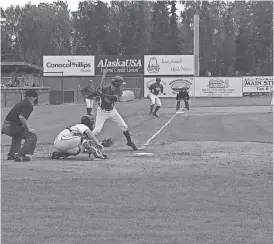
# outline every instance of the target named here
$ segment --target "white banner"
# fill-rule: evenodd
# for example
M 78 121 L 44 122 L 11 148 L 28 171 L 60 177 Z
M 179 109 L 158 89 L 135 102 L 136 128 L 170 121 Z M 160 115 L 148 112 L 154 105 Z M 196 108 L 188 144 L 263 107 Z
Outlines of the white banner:
M 241 97 L 243 96 L 242 89 L 242 78 L 240 77 L 195 77 L 195 97 Z
M 49 72 L 63 72 L 63 76 L 94 76 L 94 56 L 43 56 L 43 62 L 44 76 L 62 76 L 62 73 L 46 73 Z
M 178 94 L 182 87 L 186 87 L 188 88 L 189 96 L 192 97 L 194 96 L 194 77 L 161 77 L 161 84 L 163 85 L 164 89 L 164 93 L 166 93 L 166 95 L 160 94 L 159 97 L 174 97 Z M 147 96 L 150 92 L 148 88 L 148 86 L 156 82 L 156 78 L 153 78 L 147 77 L 145 78 L 144 79 L 144 97 L 148 97 Z
M 268 95 L 270 88 L 273 87 L 273 77 L 269 76 L 270 77 L 243 77 L 243 95 Z
M 155 75 L 153 76 L 162 75 L 194 75 L 194 56 L 192 55 L 145 55 L 144 58 L 144 75 Z

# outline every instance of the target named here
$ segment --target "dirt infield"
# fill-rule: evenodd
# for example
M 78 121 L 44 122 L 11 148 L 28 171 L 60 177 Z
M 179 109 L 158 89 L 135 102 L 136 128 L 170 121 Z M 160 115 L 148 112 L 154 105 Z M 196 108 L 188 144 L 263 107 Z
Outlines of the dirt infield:
M 39 144 L 33 161 L 25 163 L 8 162 L 4 158 L 11 139 L 2 137 L 2 243 L 68 244 L 107 243 L 143 243 L 214 244 L 272 243 L 272 178 L 273 116 L 267 113 L 268 100 L 253 101 L 247 100 L 240 105 L 225 99 L 201 100 L 191 100 L 192 110 L 187 114 L 178 114 L 141 152 L 150 155 L 137 155 L 125 145 L 126 141 L 117 128 L 108 122 L 101 137 L 110 136 L 115 139 L 115 145 L 107 151 L 111 159 L 104 161 L 90 160 L 86 154 L 63 161 L 47 160 L 46 156 L 52 148 L 52 142 L 57 133 L 66 126 L 77 122 L 85 112 L 84 105 L 69 105 L 37 107 L 31 116 L 30 123 L 39 135 Z M 159 120 L 148 115 L 148 101 L 144 100 L 118 104 L 118 108 L 128 124 L 137 145 L 141 146 L 159 130 L 174 114 L 174 100 L 164 100 Z M 1 110 L 3 119 L 8 110 Z

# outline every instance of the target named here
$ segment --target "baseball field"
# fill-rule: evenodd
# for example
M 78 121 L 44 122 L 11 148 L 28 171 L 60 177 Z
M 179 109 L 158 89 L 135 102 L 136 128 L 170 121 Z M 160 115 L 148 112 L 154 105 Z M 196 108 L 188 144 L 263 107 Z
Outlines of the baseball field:
M 149 142 L 140 152 L 150 154 L 138 155 L 125 145 L 126 139 L 115 125 L 107 122 L 101 138 L 110 137 L 115 140 L 114 145 L 105 151 L 111 159 L 103 161 L 90 160 L 86 153 L 66 160 L 50 160 L 46 157 L 52 149 L 54 137 L 66 126 L 77 123 L 86 112 L 83 104 L 36 107 L 30 118 L 29 123 L 38 134 L 38 146 L 31 162 L 14 162 L 5 160 L 11 138 L 3 135 L 1 148 L 2 164 L 2 244 L 9 244 L 123 244 L 240 244 L 272 244 L 273 161 L 273 114 L 267 113 L 270 97 L 242 98 L 196 98 L 191 100 L 191 109 L 189 113 L 175 115 L 175 99 L 162 99 L 163 106 L 159 112 L 159 118 L 148 116 L 150 102 L 146 99 L 117 104 L 117 108 L 128 124 L 135 143 L 139 147 Z M 5 108 L 2 112 L 2 122 L 9 109 Z

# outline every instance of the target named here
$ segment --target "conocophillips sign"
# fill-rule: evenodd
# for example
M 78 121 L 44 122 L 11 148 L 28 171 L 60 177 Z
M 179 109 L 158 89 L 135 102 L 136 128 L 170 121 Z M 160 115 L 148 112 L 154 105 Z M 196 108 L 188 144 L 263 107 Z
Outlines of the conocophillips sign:
M 64 76 L 94 76 L 94 56 L 43 56 L 43 62 L 44 76 L 62 76 L 62 72 Z
M 136 55 L 132 56 L 126 55 L 106 55 L 102 56 L 96 56 L 95 59 L 95 74 L 97 75 L 101 75 L 103 71 L 103 70 L 107 69 L 107 74 L 116 75 L 131 75 L 142 74 L 143 72 L 143 58 L 140 54 L 140 56 Z

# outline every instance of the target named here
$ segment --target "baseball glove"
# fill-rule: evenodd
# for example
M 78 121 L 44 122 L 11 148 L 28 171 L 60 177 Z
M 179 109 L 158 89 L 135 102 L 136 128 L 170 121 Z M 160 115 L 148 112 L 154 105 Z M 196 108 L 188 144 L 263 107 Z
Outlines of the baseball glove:
M 103 147 L 111 147 L 114 143 L 112 139 L 110 138 L 107 138 L 103 139 L 103 141 L 101 143 Z

